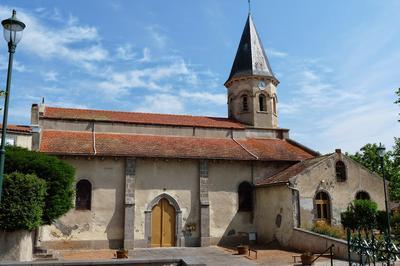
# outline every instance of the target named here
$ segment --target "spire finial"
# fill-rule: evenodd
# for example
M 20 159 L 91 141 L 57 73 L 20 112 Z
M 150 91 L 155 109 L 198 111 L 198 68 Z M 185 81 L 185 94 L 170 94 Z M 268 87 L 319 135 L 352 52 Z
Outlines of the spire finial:
M 251 0 L 248 0 L 248 13 L 250 16 L 251 12 Z

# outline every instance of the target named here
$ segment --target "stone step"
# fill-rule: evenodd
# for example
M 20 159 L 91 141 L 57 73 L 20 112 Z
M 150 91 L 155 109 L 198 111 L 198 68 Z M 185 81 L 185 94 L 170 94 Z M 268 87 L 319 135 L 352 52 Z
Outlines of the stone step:
M 33 257 L 34 260 L 37 261 L 52 261 L 57 260 L 59 259 L 55 257 L 54 254 L 50 253 L 35 253 Z
M 49 253 L 47 249 L 40 247 L 34 247 L 33 253 L 36 254 L 45 254 Z

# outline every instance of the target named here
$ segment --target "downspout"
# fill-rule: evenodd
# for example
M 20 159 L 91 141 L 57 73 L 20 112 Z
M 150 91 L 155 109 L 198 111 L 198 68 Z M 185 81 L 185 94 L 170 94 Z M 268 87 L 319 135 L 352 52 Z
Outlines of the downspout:
M 259 160 L 258 156 L 257 156 L 253 153 L 250 151 L 235 139 L 234 136 L 233 128 L 231 128 L 231 136 L 232 140 L 248 153 L 252 156 L 257 160 Z M 253 225 L 254 221 L 254 214 L 255 198 L 256 200 L 255 194 L 255 190 L 253 190 L 253 210 L 251 214 L 251 222 Z M 251 171 L 252 185 L 254 185 L 254 168 L 253 161 L 251 161 Z
M 93 120 L 92 133 L 93 145 L 93 149 L 94 155 L 93 153 L 94 157 L 97 153 L 96 148 L 96 137 L 95 133 L 96 135 L 95 128 L 95 121 Z
M 300 228 L 301 224 L 300 207 L 300 192 L 298 188 L 292 187 L 291 187 L 289 182 L 285 184 L 288 186 L 286 187 L 292 190 L 296 195 L 296 209 L 297 207 L 296 220 L 297 224 L 296 227 Z
M 252 156 L 257 160 L 259 160 L 259 157 L 250 151 L 235 139 L 234 136 L 233 132 L 233 128 L 231 128 L 231 137 L 233 141 L 241 147 L 248 153 Z

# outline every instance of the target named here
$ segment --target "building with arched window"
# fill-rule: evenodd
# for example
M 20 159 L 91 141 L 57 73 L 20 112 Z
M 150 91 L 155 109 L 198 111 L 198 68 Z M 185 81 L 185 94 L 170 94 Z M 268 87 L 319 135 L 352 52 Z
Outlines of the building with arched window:
M 338 150 L 333 154 L 323 155 L 289 138 L 289 130 L 278 125 L 277 89 L 279 82 L 273 72 L 250 14 L 244 28 L 228 79 L 224 84 L 228 92 L 228 117 L 218 117 L 145 113 L 53 107 L 42 104 L 32 104 L 31 115 L 33 149 L 41 152 L 58 156 L 76 168 L 76 194 L 75 207 L 51 225 L 42 227 L 38 240 L 44 247 L 55 248 L 65 245 L 71 248 L 122 248 L 187 246 L 234 245 L 249 242 L 249 235 L 256 235 L 260 244 L 276 241 L 287 247 L 296 242 L 296 229 L 311 229 L 315 222 L 323 220 L 333 225 L 340 225 L 340 214 L 355 197 L 355 191 L 364 191 L 383 208 L 382 180 L 378 177 L 347 157 Z

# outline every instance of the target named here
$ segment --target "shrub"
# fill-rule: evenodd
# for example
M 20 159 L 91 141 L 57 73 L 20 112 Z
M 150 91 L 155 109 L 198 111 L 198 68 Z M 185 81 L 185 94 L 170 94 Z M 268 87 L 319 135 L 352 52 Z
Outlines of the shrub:
M 374 201 L 368 200 L 354 200 L 348 207 L 346 211 L 341 213 L 341 221 L 342 225 L 346 228 L 355 229 L 366 229 L 368 230 L 376 227 L 377 205 Z
M 387 218 L 386 211 L 382 210 L 380 210 L 377 212 L 376 219 L 376 228 L 382 232 L 386 230 L 387 228 Z
M 352 230 L 356 229 L 357 227 L 357 219 L 355 215 L 354 214 L 354 210 L 352 205 L 348 205 L 347 210 L 341 213 L 341 222 L 344 228 L 348 228 Z
M 12 173 L 4 176 L 3 191 L 2 200 L 0 206 L 0 228 L 5 231 L 24 230 L 32 230 L 41 225 L 46 191 L 46 182 L 33 174 Z
M 359 199 L 361 200 L 354 200 L 353 202 L 354 210 L 354 214 L 357 220 L 357 228 L 364 229 L 371 229 L 376 227 L 377 204 L 377 203 L 371 200 L 363 200 Z
M 322 221 L 317 221 L 314 225 L 312 229 L 312 231 L 317 233 L 325 235 L 336 238 L 345 239 L 346 239 L 346 235 L 345 231 L 341 228 L 337 226 L 332 226 Z
M 38 152 L 30 151 L 24 148 L 9 146 L 6 150 L 5 172 L 8 173 L 17 172 L 29 174 L 34 174 L 38 177 L 46 181 L 47 193 L 45 200 L 45 207 L 43 212 L 42 221 L 43 224 L 50 224 L 56 219 L 67 212 L 71 208 L 73 207 L 73 199 L 74 189 L 73 185 L 74 179 L 74 168 L 68 164 L 53 156 L 46 155 Z
M 394 235 L 396 240 L 399 241 L 400 241 L 400 213 L 394 213 L 391 219 L 391 222 L 392 232 Z M 386 229 L 386 225 L 384 228 Z M 385 220 L 386 222 L 386 217 Z

